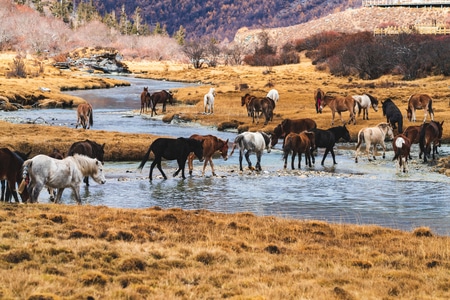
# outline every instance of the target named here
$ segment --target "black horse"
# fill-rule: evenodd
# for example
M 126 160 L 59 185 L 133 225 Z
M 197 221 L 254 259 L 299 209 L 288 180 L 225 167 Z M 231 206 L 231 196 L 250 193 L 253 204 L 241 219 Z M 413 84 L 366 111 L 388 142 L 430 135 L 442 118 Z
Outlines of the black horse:
M 166 110 L 166 105 L 168 101 L 172 106 L 174 101 L 172 93 L 169 92 L 165 90 L 160 91 L 152 93 L 150 96 L 151 116 L 152 118 L 154 112 L 156 116 L 157 115 L 156 110 L 156 105 L 161 102 L 163 106 L 162 110 L 163 114 Z
M 103 163 L 104 161 L 104 150 L 105 144 L 101 145 L 93 141 L 86 139 L 85 141 L 81 141 L 73 143 L 69 149 L 67 156 L 72 156 L 75 154 L 80 154 L 85 155 L 92 158 L 96 158 L 98 160 Z M 85 177 L 83 181 L 88 187 L 89 185 L 89 177 Z
M 390 98 L 389 98 L 384 101 L 382 101 L 382 104 L 383 116 L 386 116 L 387 121 L 386 122 L 391 124 L 391 125 L 393 129 L 397 129 L 396 124 L 398 125 L 398 133 L 402 133 L 403 131 L 403 117 L 400 110 L 394 103 Z
M 154 155 L 154 159 L 151 165 L 149 175 L 149 180 L 152 181 L 152 174 L 155 164 L 165 179 L 167 178 L 161 167 L 162 158 L 169 160 L 177 160 L 178 164 L 178 168 L 172 176 L 177 176 L 181 169 L 182 172 L 182 178 L 186 179 L 184 171 L 186 162 L 188 156 L 192 151 L 198 157 L 200 161 L 203 161 L 203 142 L 195 139 L 181 137 L 176 139 L 170 138 L 158 138 L 151 144 L 148 150 L 138 168 L 142 170 L 149 157 L 151 151 Z
M 341 138 L 348 142 L 350 141 L 350 135 L 348 130 L 345 125 L 343 126 L 339 126 L 330 128 L 326 130 L 314 128 L 309 131 L 314 132 L 315 136 L 315 150 L 318 148 L 325 148 L 325 152 L 322 160 L 320 165 L 324 165 L 325 159 L 330 151 L 333 159 L 333 163 L 336 164 L 334 149 L 335 143 L 341 139 Z M 312 157 L 313 161 L 315 164 L 314 154 Z
M 18 151 L 13 152 L 7 148 L 0 148 L 0 178 L 2 178 L 1 183 L 1 201 L 10 202 L 13 196 L 15 201 L 19 202 L 18 196 L 16 190 L 16 183 L 20 184 L 22 180 L 22 174 L 21 170 L 23 163 L 30 155 L 31 151 L 27 153 L 23 153 Z M 21 194 L 22 202 L 27 202 L 29 196 L 27 189 L 25 189 Z

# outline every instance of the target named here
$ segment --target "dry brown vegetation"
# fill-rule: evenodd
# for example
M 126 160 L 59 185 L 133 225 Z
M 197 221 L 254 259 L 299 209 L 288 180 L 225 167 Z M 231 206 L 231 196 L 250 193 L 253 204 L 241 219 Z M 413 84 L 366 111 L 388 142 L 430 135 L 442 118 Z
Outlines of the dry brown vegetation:
M 136 210 L 86 206 L 52 205 L 22 205 L 0 204 L 0 278 L 0 298 L 9 299 L 215 299 L 219 298 L 254 299 L 448 299 L 450 295 L 450 238 L 436 236 L 427 228 L 419 228 L 410 233 L 374 226 L 333 225 L 322 222 L 291 220 L 269 217 L 258 217 L 248 213 L 230 214 L 153 208 Z M 304 56 L 300 64 L 270 68 L 241 66 L 237 67 L 221 66 L 217 68 L 195 70 L 188 65 L 165 62 L 128 62 L 130 69 L 148 78 L 203 82 L 197 86 L 173 91 L 177 102 L 175 106 L 168 105 L 166 118 L 178 117 L 210 125 L 237 124 L 240 130 L 270 130 L 284 118 L 312 117 L 321 129 L 331 127 L 331 114 L 328 108 L 321 116 L 315 113 L 312 93 L 317 87 L 344 94 L 372 93 L 381 100 L 391 96 L 403 112 L 410 93 L 427 92 L 433 97 L 437 120 L 444 121 L 444 140 L 449 141 L 450 126 L 448 78 L 438 77 L 406 82 L 392 76 L 373 81 L 364 81 L 353 78 L 335 78 L 324 72 L 317 72 Z M 65 152 L 73 141 L 89 138 L 106 144 L 106 160 L 139 160 L 155 136 L 67 128 L 39 125 L 15 125 L 1 122 L 0 144 L 15 150 L 49 153 L 55 146 Z M 46 67 L 45 76 L 20 79 L 1 79 L 0 94 L 38 89 L 44 83 L 53 93 L 43 93 L 47 99 L 59 99 L 61 86 L 81 85 L 86 78 L 80 79 L 75 71 L 64 73 L 63 77 L 51 67 Z M 252 124 L 240 102 L 240 97 L 247 92 L 264 96 L 273 85 L 281 94 L 274 121 L 265 126 Z M 210 84 L 215 86 L 217 94 L 214 115 L 203 115 L 202 99 Z M 357 125 L 348 125 L 354 140 L 361 126 L 372 125 L 385 120 L 381 112 L 369 112 L 370 122 L 359 119 Z M 250 88 L 241 91 L 246 84 Z
M 289 220 L 270 217 L 257 217 L 250 213 L 222 214 L 203 211 L 163 210 L 157 207 L 138 210 L 115 209 L 104 207 L 53 205 L 10 205 L 0 204 L 0 273 L 2 280 L 0 295 L 2 299 L 215 299 L 223 298 L 244 299 L 445 299 L 450 296 L 450 284 L 448 276 L 450 265 L 450 240 L 445 237 L 436 237 L 426 228 L 419 228 L 410 233 L 373 226 L 332 225 L 324 222 Z

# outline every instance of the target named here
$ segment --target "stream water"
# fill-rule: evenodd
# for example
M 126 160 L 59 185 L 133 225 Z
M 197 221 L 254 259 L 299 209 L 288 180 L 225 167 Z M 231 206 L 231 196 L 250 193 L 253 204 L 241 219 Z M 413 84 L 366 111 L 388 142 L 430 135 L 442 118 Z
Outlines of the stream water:
M 450 178 L 432 171 L 432 167 L 424 164 L 417 158 L 418 150 L 415 144 L 412 151 L 413 157 L 408 174 L 397 174 L 391 146 L 387 141 L 388 149 L 385 160 L 380 158 L 374 162 L 368 162 L 366 158 L 361 158 L 359 164 L 354 162 L 354 143 L 338 144 L 336 151 L 338 164 L 333 167 L 331 157 L 326 158 L 325 167 L 319 164 L 324 151 L 319 151 L 316 164 L 311 168 L 305 168 L 302 162 L 302 170 L 284 170 L 280 142 L 270 154 L 264 153 L 262 159 L 263 172 L 238 171 L 238 152 L 224 162 L 220 157 L 214 160 L 217 176 L 213 177 L 208 165 L 205 177 L 201 177 L 202 163 L 195 161 L 193 176 L 183 180 L 179 177 L 170 177 L 176 168 L 176 161 L 163 162 L 163 168 L 169 180 L 163 180 L 158 170 L 154 170 L 154 182 L 148 182 L 149 161 L 142 172 L 137 171 L 138 162 L 105 162 L 107 185 L 98 185 L 91 180 L 91 186 L 81 188 L 83 203 L 124 208 L 142 208 L 157 206 L 164 208 L 179 207 L 183 209 L 202 209 L 229 213 L 246 211 L 259 215 L 271 215 L 288 218 L 322 220 L 335 223 L 373 224 L 410 231 L 421 226 L 429 227 L 435 234 L 450 235 Z M 139 96 L 144 86 L 148 86 L 150 91 L 179 88 L 187 84 L 125 77 L 132 83 L 129 87 L 120 87 L 104 90 L 88 90 L 67 92 L 85 99 L 93 104 L 95 117 L 93 130 L 104 130 L 188 137 L 193 133 L 214 135 L 232 141 L 237 134 L 233 132 L 218 132 L 216 128 L 187 123 L 167 124 L 156 118 L 139 116 L 140 101 Z M 44 122 L 54 126 L 75 126 L 76 112 L 72 109 L 36 109 L 11 112 L 0 112 L 0 118 L 15 123 Z M 75 204 L 70 191 L 65 190 L 62 203 Z M 440 155 L 450 155 L 449 144 L 440 148 Z M 40 202 L 48 202 L 48 194 L 44 190 L 40 196 Z M 255 163 L 255 155 L 250 155 L 251 160 Z

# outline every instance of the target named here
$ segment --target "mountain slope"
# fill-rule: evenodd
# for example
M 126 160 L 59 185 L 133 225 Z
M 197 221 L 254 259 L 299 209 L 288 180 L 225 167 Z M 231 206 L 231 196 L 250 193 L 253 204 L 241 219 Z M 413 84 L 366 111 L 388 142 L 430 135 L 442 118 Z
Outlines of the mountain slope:
M 273 28 L 298 24 L 352 7 L 361 7 L 361 0 L 353 1 L 335 0 L 331 1 L 323 0 L 249 0 L 245 1 L 227 0 L 135 0 L 94 0 L 95 6 L 104 14 L 113 11 L 119 16 L 122 5 L 124 5 L 128 16 L 132 16 L 138 6 L 142 9 L 143 16 L 147 24 L 153 25 L 159 23 L 166 26 L 170 35 L 177 31 L 181 24 L 186 30 L 187 37 L 200 37 L 206 35 L 221 40 L 226 38 L 232 39 L 237 30 L 242 27 L 255 28 Z
M 434 20 L 439 24 L 445 24 L 449 12 L 449 8 L 441 9 L 413 8 L 398 7 L 384 8 L 372 7 L 374 8 L 364 7 L 357 9 L 349 9 L 345 11 L 331 14 L 321 18 L 304 23 L 292 26 L 269 29 L 263 29 L 269 36 L 271 42 L 281 46 L 288 42 L 303 38 L 326 31 L 334 31 L 348 33 L 360 31 L 373 31 L 374 28 L 383 24 L 390 24 L 398 26 L 409 26 L 417 24 L 431 24 Z M 237 32 L 234 39 L 235 43 L 251 47 L 253 44 L 258 43 L 258 34 L 263 30 L 257 29 L 240 28 Z

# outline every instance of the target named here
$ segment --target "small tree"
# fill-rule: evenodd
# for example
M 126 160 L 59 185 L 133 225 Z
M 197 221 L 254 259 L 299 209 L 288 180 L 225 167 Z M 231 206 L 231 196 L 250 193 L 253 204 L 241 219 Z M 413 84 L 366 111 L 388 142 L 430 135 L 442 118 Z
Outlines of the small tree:
M 9 77 L 13 77 L 26 78 L 27 76 L 26 68 L 25 63 L 22 57 L 23 56 L 17 55 L 16 57 L 10 65 L 11 72 L 10 70 L 7 75 Z
M 205 58 L 207 51 L 206 47 L 198 40 L 191 40 L 187 42 L 184 44 L 182 51 L 186 54 L 190 61 L 196 69 L 201 68 L 205 62 Z
M 173 37 L 177 42 L 179 45 L 183 46 L 185 43 L 186 32 L 185 28 L 181 25 L 180 24 L 179 30 L 176 32 L 175 33 Z

